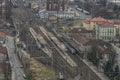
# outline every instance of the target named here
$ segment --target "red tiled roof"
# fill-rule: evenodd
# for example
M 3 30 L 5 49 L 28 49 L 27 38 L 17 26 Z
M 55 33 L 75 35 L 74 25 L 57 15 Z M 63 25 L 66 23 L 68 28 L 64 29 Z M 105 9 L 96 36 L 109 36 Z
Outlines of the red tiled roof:
M 106 22 L 98 22 L 96 23 L 102 27 L 112 27 L 114 25 L 112 23 Z
M 0 38 L 6 38 L 6 34 L 2 32 L 0 32 Z
M 101 17 L 97 17 L 93 18 L 89 20 L 85 20 L 84 23 L 89 24 L 91 23 L 89 22 L 103 22 L 107 21 L 107 20 Z
M 120 25 L 120 20 L 114 20 L 114 22 L 113 20 L 114 24 Z
M 92 18 L 90 21 L 94 22 L 103 21 L 107 21 L 107 20 L 101 17 L 94 17 L 96 18 Z

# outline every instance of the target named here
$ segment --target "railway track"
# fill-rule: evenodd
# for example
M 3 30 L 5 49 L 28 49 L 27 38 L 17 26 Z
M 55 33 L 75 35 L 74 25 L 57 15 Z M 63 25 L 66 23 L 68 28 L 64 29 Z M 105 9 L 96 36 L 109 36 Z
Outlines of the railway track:
M 48 39 L 55 47 L 56 45 L 56 48 L 59 53 L 63 58 L 64 59 L 65 59 L 68 64 L 72 67 L 76 67 L 77 65 L 70 57 L 66 52 L 66 48 L 63 47 L 65 47 L 63 43 L 58 40 L 57 37 L 56 37 L 50 32 L 46 30 L 42 27 L 40 27 L 40 29 Z
M 65 74 L 67 78 L 67 76 L 70 77 L 74 77 L 75 74 L 73 73 L 75 69 L 76 68 L 71 67 L 66 61 L 67 60 L 64 60 L 62 56 L 59 54 L 58 50 L 56 50 L 55 46 L 50 42 L 52 41 L 49 41 L 45 35 L 40 29 L 36 28 L 34 28 L 36 32 L 41 34 L 48 44 L 47 47 L 52 50 L 52 59 L 50 59 L 54 62 L 51 62 L 53 68 L 56 73 L 57 70 L 57 73 L 63 71 Z M 67 79 L 66 78 L 66 80 L 67 80 Z

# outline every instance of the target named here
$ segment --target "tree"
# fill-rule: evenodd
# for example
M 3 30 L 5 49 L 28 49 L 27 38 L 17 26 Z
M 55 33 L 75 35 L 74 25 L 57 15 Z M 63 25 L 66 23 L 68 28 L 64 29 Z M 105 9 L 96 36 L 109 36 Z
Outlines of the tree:
M 118 5 L 114 5 L 113 10 L 116 11 L 120 8 L 119 7 Z
M 110 62 L 111 61 L 108 61 L 104 69 L 104 73 L 108 76 L 109 76 L 111 71 L 112 71 L 112 66 Z
M 97 50 L 97 47 L 95 46 L 92 47 L 92 52 L 90 53 L 88 53 L 87 57 L 94 65 L 98 66 L 99 58 L 97 57 L 100 57 L 96 54 L 99 54 Z
M 100 4 L 103 6 L 106 6 L 107 0 L 100 0 Z
M 75 24 L 71 23 L 67 25 L 70 27 L 74 25 Z
M 115 69 L 114 73 L 115 72 L 114 76 L 117 76 L 119 73 L 120 72 L 119 67 L 120 66 L 116 65 Z

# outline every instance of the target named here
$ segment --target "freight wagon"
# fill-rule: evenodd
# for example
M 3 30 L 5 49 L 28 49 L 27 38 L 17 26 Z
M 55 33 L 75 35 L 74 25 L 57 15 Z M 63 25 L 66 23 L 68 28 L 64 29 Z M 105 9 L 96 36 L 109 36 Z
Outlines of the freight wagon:
M 68 50 L 71 54 L 76 54 L 76 50 L 70 45 L 67 43 L 65 43 L 65 45 Z

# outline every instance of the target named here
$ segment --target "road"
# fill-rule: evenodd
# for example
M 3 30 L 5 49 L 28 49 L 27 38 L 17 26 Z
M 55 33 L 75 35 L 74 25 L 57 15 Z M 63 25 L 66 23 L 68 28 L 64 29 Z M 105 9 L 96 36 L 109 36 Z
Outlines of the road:
M 10 62 L 12 69 L 12 80 L 25 80 L 24 77 L 24 73 L 21 67 L 22 66 L 15 52 L 14 39 L 13 37 L 7 36 L 7 40 L 6 44 L 8 52 L 8 57 L 9 55 Z
M 116 50 L 117 56 L 116 55 L 117 59 L 116 57 L 117 63 L 119 66 L 120 69 L 120 48 L 116 47 L 118 46 L 113 45 L 114 49 Z

